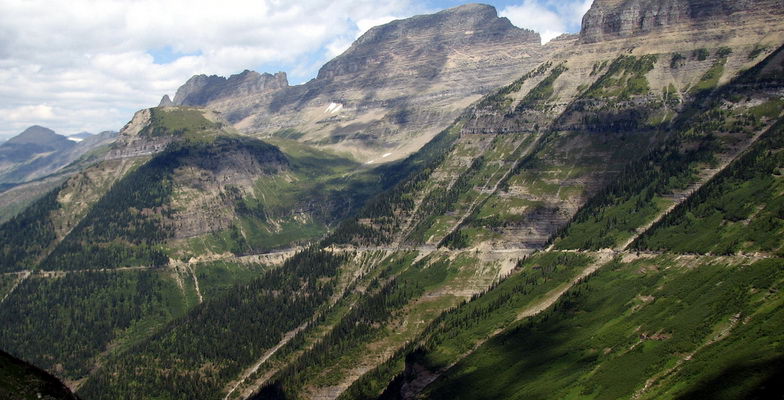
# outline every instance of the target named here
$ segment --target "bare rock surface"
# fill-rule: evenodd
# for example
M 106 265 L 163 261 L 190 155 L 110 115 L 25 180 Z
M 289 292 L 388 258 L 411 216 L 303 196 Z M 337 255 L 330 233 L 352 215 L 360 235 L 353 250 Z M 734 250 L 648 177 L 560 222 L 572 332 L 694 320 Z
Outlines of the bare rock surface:
M 288 86 L 284 74 L 269 75 L 248 71 L 228 78 L 195 76 L 178 90 L 173 103 L 180 105 L 200 105 L 220 112 L 240 131 L 261 136 L 280 135 L 354 155 L 359 160 L 372 163 L 399 159 L 417 150 L 456 118 L 464 108 L 491 91 L 510 82 L 539 63 L 546 51 L 537 32 L 516 28 L 505 18 L 499 18 L 495 9 L 488 5 L 469 4 L 430 15 L 423 15 L 396 21 L 370 29 L 342 54 L 323 66 L 316 78 L 302 85 Z

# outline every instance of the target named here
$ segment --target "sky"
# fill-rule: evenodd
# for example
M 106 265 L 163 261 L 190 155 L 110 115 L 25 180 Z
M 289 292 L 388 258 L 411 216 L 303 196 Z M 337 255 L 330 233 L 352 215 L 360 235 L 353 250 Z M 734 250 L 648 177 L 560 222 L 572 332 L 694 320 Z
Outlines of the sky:
M 174 95 L 177 88 L 195 74 L 230 76 L 248 69 L 263 72 L 286 71 L 290 84 L 301 84 L 315 77 L 320 66 L 348 48 L 351 43 L 369 28 L 397 19 L 458 6 L 466 2 L 446 0 L 221 0 L 0 0 L 0 141 L 6 140 L 32 125 L 42 125 L 66 135 L 84 131 L 96 133 L 106 130 L 120 130 L 138 109 L 155 106 L 164 94 Z M 592 0 L 501 0 L 488 2 L 516 26 L 536 30 L 546 42 L 564 32 L 578 33 L 582 17 Z

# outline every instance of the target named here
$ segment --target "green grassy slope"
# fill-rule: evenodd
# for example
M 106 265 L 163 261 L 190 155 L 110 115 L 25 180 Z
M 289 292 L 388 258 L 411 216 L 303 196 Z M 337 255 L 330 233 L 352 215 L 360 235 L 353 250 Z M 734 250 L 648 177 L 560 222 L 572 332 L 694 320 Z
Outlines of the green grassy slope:
M 637 392 L 643 398 L 691 398 L 709 392 L 719 398 L 739 398 L 766 390 L 770 393 L 781 393 L 780 381 L 775 381 L 782 360 L 781 333 L 777 328 L 784 320 L 780 290 L 784 278 L 781 259 L 764 260 L 748 265 L 738 265 L 717 260 L 693 261 L 686 268 L 673 258 L 664 256 L 656 259 L 643 259 L 626 263 L 615 261 L 572 289 L 553 308 L 538 316 L 521 322 L 487 343 L 449 371 L 426 391 L 426 398 L 472 399 L 513 398 L 540 399 L 563 398 L 619 399 L 633 397 Z M 722 384 L 711 386 L 720 376 L 728 379 Z M 761 382 L 768 382 L 776 387 L 761 388 Z M 750 371 L 742 368 L 751 365 L 761 366 Z M 651 386 L 644 389 L 647 380 Z
M 663 219 L 633 244 L 633 248 L 684 253 L 702 253 L 725 254 L 761 252 L 781 254 L 784 237 L 784 181 L 781 174 L 784 169 L 784 119 L 772 128 L 742 157 Z

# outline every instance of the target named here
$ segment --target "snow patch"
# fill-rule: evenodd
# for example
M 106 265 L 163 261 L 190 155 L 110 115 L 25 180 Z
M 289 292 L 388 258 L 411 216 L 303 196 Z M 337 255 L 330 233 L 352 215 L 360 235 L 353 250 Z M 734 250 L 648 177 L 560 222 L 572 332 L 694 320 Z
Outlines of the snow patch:
M 77 143 L 82 141 L 84 139 L 76 137 L 70 137 L 70 136 L 66 138 L 69 140 Z
M 331 102 L 324 112 L 333 114 L 337 113 L 342 110 L 343 106 L 342 104 Z
M 382 158 L 386 158 L 390 156 L 391 155 L 393 154 L 391 153 L 387 153 L 383 155 L 382 154 Z

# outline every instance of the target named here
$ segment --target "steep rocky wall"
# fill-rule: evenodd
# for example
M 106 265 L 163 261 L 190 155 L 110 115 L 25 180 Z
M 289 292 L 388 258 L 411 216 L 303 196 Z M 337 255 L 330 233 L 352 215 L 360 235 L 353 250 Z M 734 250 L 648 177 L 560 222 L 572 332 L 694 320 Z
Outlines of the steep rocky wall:
M 584 43 L 594 43 L 600 41 L 641 35 L 652 32 L 667 30 L 688 30 L 693 28 L 732 24 L 741 25 L 751 22 L 760 23 L 770 22 L 776 24 L 784 13 L 784 1 L 778 0 L 596 0 L 584 17 L 581 38 Z

